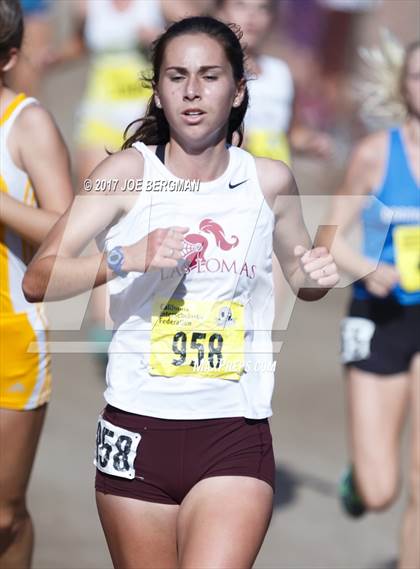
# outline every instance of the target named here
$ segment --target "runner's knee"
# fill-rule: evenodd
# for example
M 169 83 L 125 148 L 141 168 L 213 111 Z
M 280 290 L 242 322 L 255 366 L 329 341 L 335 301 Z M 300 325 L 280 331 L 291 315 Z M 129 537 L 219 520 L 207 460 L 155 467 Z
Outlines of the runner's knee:
M 15 535 L 16 535 L 29 516 L 25 506 L 17 504 L 0 504 L 0 550 L 13 540 Z
M 398 489 L 398 481 L 397 476 L 385 471 L 381 474 L 375 474 L 369 482 L 361 480 L 358 484 L 360 493 L 364 503 L 369 510 L 379 510 L 386 509 L 395 499 Z

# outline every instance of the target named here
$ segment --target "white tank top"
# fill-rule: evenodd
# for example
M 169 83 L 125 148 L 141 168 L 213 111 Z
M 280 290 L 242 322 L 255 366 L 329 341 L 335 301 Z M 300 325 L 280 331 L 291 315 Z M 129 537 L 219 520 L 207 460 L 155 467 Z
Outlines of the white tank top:
M 110 311 L 115 330 L 109 349 L 105 398 L 108 403 L 129 412 L 168 419 L 198 419 L 241 416 L 256 419 L 270 416 L 274 377 L 271 336 L 274 311 L 272 273 L 272 239 L 274 216 L 264 198 L 258 181 L 254 158 L 247 151 L 234 147 L 229 148 L 230 160 L 226 171 L 216 180 L 201 183 L 198 191 L 171 191 L 181 180 L 170 173 L 155 154 L 142 143 L 133 146 L 144 156 L 143 189 L 129 213 L 98 238 L 98 245 L 108 251 L 116 246 L 132 244 L 153 230 L 175 225 L 190 227 L 184 242 L 184 256 L 176 268 L 144 273 L 130 273 L 125 277 L 117 277 L 108 283 L 110 295 Z M 159 187 L 166 191 L 150 191 L 152 181 L 155 189 Z
M 27 302 L 22 291 L 22 280 L 28 264 L 34 253 L 33 247 L 14 231 L 5 225 L 0 224 L 0 266 L 1 270 L 0 301 L 1 313 L 10 315 L 25 312 L 33 315 L 37 319 L 38 310 L 36 305 Z M 37 100 L 27 97 L 23 94 L 18 94 L 0 118 L 0 144 L 1 152 L 0 175 L 0 191 L 29 206 L 37 207 L 36 197 L 28 175 L 15 164 L 9 151 L 8 138 L 15 121 L 24 108 L 32 104 L 38 104 Z
M 92 52 L 131 50 L 137 47 L 140 41 L 139 28 L 144 27 L 163 28 L 164 21 L 158 0 L 132 0 L 131 4 L 124 10 L 117 10 L 111 0 L 87 0 L 87 12 L 85 28 L 85 40 L 88 47 Z
M 289 128 L 291 118 L 294 92 L 293 82 L 291 74 L 287 64 L 280 59 L 265 55 L 262 55 L 258 61 L 261 71 L 259 76 L 255 79 L 251 79 L 247 84 L 250 97 L 250 105 L 245 117 L 245 127 L 246 131 L 256 129 L 279 133 L 286 133 Z

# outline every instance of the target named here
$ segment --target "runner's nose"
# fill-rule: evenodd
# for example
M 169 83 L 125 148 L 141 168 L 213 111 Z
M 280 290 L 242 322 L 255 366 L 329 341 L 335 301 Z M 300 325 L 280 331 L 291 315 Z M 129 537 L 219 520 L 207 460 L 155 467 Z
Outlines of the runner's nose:
M 190 76 L 186 82 L 185 87 L 184 100 L 188 100 L 190 101 L 201 98 L 200 91 L 199 83 L 195 77 L 194 76 Z

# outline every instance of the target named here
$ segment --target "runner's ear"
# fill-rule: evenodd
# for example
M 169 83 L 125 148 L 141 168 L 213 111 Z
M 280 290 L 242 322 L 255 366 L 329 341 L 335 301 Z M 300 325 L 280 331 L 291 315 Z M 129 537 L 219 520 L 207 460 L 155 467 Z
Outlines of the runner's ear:
M 158 108 L 161 109 L 162 107 L 162 105 L 159 97 L 156 92 L 154 95 L 154 97 L 155 103 Z
M 4 72 L 11 70 L 15 65 L 17 61 L 19 53 L 19 50 L 16 48 L 11 48 L 8 54 L 6 61 L 2 63 L 1 71 Z
M 243 78 L 238 84 L 237 88 L 237 92 L 234 99 L 233 103 L 233 107 L 238 107 L 242 104 L 245 92 L 246 81 Z

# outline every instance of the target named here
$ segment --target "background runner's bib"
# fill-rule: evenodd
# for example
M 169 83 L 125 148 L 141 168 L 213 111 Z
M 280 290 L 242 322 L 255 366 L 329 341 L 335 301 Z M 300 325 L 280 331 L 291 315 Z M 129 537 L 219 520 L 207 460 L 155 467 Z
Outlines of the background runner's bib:
M 141 79 L 141 75 L 147 68 L 147 62 L 137 53 L 107 54 L 97 56 L 92 66 L 92 70 L 87 92 L 87 98 L 94 100 L 98 103 L 105 103 L 148 100 L 151 95 L 151 89 L 147 87 Z
M 143 191 L 139 192 L 134 205 L 127 215 L 97 239 L 98 245 L 108 250 L 116 246 L 134 243 L 155 229 L 177 225 L 189 228 L 184 240 L 183 257 L 174 268 L 144 273 L 130 273 L 124 278 L 119 277 L 109 282 L 111 316 L 114 321 L 115 332 L 110 346 L 105 397 L 108 403 L 129 412 L 170 419 L 193 419 L 242 416 L 256 419 L 270 416 L 274 376 L 272 353 L 271 332 L 274 310 L 271 266 L 274 217 L 262 194 L 258 181 L 254 157 L 237 147 L 229 147 L 230 160 L 226 171 L 216 180 L 200 184 L 193 192 L 169 172 L 156 155 L 143 144 L 139 143 L 134 146 L 145 158 Z
M 247 139 L 246 137 L 247 149 L 254 155 L 279 160 L 281 160 L 290 165 L 291 160 L 289 144 L 285 133 L 267 130 L 249 129 L 247 132 Z
M 420 226 L 400 226 L 395 228 L 393 236 L 396 256 L 396 262 L 401 278 L 401 285 L 406 291 L 411 292 L 420 291 Z
M 293 104 L 294 90 L 292 76 L 286 63 L 279 59 L 267 55 L 263 55 L 258 58 L 260 73 L 257 79 L 251 79 L 247 84 L 250 96 L 250 105 L 245 117 L 245 135 L 246 149 L 254 155 L 281 160 L 290 164 L 290 150 L 287 135 L 290 126 Z

